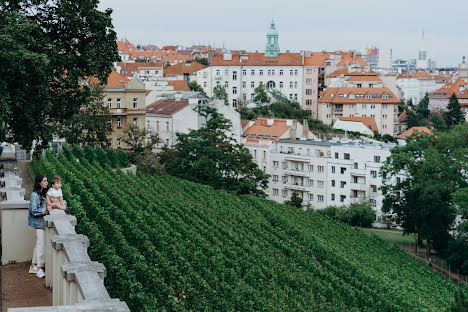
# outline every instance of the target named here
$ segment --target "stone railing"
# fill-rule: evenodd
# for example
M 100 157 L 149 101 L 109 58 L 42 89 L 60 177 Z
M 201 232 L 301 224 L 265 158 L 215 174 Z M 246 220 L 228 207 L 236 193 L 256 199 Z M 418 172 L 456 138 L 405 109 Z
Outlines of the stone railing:
M 45 281 L 46 287 L 52 288 L 52 296 L 53 306 L 47 307 L 9 308 L 7 312 L 25 312 L 40 311 L 44 312 L 75 311 L 130 311 L 126 303 L 116 299 L 111 299 L 104 285 L 104 279 L 106 275 L 106 267 L 101 263 L 91 260 L 87 252 L 89 241 L 87 237 L 75 232 L 76 218 L 67 214 L 63 211 L 54 209 L 45 218 L 45 270 L 46 274 Z M 21 180 L 18 175 L 15 159 L 5 158 L 5 152 L 0 158 L 0 191 L 4 199 L 0 204 L 1 213 L 2 265 L 11 262 L 30 261 L 35 243 L 34 230 L 27 225 L 27 220 L 29 201 L 24 201 L 24 191 L 21 187 Z

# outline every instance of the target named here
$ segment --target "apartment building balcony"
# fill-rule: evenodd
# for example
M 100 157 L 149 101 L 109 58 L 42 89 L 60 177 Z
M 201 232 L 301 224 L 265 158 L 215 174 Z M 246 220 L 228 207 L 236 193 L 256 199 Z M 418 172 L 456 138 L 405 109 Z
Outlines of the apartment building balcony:
M 365 178 L 366 174 L 366 170 L 364 169 L 356 169 L 352 168 L 351 170 L 350 168 L 350 175 L 353 176 L 364 176 Z
M 343 113 L 343 109 L 333 109 L 333 112 L 336 113 Z
M 301 162 L 310 162 L 310 156 L 297 154 L 292 154 L 284 153 L 289 155 L 285 156 L 285 160 Z
M 298 184 L 285 184 L 284 187 L 286 189 L 301 191 L 306 191 L 306 189 L 305 184 L 301 183 L 296 183 Z
M 350 197 L 350 201 L 351 205 L 353 203 L 359 203 L 366 200 L 366 197 L 364 196 L 362 197 L 358 196 L 354 197 L 352 196 Z
M 293 176 L 308 177 L 310 175 L 309 172 L 307 172 L 300 170 L 288 169 L 290 170 L 285 170 L 285 174 L 288 175 Z
M 366 191 L 370 188 L 369 187 L 367 184 L 363 183 L 352 183 L 350 184 L 350 188 L 353 192 L 353 190 L 360 191 Z
M 126 116 L 127 114 L 127 109 L 123 108 L 120 108 L 116 109 L 110 109 L 110 113 L 114 116 Z

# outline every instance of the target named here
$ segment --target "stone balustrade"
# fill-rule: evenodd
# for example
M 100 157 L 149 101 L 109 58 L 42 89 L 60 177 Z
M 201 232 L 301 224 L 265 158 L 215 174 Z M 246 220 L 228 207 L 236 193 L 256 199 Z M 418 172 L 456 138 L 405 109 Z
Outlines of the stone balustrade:
M 9 308 L 7 312 L 29 312 L 36 311 L 41 312 L 104 311 L 115 311 L 130 312 L 127 304 L 117 299 L 111 299 L 104 285 L 104 279 L 106 275 L 106 267 L 101 263 L 91 260 L 87 252 L 89 241 L 87 237 L 75 232 L 76 218 L 62 211 L 53 209 L 45 218 L 45 270 L 46 274 L 45 281 L 46 287 L 52 288 L 53 306 L 47 307 Z M 27 226 L 27 218 L 29 202 L 24 200 L 24 191 L 21 187 L 21 180 L 18 175 L 14 159 L 5 159 L 0 156 L 0 175 L 3 186 L 0 190 L 4 195 L 4 200 L 0 202 L 2 226 L 2 263 L 5 264 L 12 261 L 30 261 L 35 242 L 34 230 Z

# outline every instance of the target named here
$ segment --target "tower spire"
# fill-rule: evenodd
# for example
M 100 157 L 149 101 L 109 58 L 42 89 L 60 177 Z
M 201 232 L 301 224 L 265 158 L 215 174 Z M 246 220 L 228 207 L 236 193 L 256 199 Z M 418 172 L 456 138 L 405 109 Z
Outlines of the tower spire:
M 265 56 L 268 57 L 278 57 L 280 54 L 280 49 L 278 43 L 278 33 L 275 27 L 275 23 L 273 18 L 272 18 L 269 31 L 268 30 L 267 37 L 267 42 L 265 52 Z

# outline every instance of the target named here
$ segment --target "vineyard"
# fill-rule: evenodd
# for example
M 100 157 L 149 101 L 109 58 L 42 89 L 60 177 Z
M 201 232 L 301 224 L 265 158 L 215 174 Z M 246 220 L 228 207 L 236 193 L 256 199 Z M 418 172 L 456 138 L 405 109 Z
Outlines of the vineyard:
M 420 264 L 400 250 L 387 244 L 380 239 L 313 213 L 301 211 L 267 200 L 249 196 L 239 197 L 202 185 L 171 177 L 131 175 L 117 169 L 127 161 L 99 150 L 74 148 L 66 149 L 58 156 L 48 152 L 41 160 L 33 162 L 34 173 L 45 173 L 49 178 L 58 174 L 63 180 L 64 198 L 70 203 L 78 220 L 77 231 L 88 236 L 91 244 L 89 252 L 92 259 L 102 262 L 107 268 L 106 286 L 111 296 L 126 301 L 132 311 L 436 311 L 449 311 L 454 299 L 456 286 L 437 273 Z

